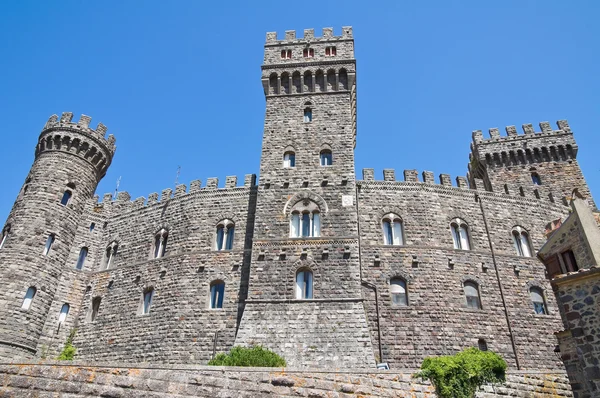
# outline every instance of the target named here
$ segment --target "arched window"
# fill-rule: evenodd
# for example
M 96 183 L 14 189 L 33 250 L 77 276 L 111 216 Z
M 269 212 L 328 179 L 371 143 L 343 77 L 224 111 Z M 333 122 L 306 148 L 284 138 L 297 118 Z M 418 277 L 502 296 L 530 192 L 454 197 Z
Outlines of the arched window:
M 69 203 L 72 196 L 72 191 L 70 190 L 65 190 L 62 197 L 60 204 L 64 206 L 65 206 Z
M 531 175 L 532 181 L 534 185 L 542 185 L 542 182 L 540 177 L 538 173 L 534 172 Z
M 278 79 L 277 75 L 276 73 L 272 73 L 269 77 L 269 94 L 279 94 Z
M 455 249 L 470 250 L 470 242 L 469 237 L 468 228 L 467 224 L 463 221 L 459 219 L 452 220 L 451 227 L 452 235 L 454 247 Z
M 481 351 L 488 351 L 487 343 L 486 342 L 484 339 L 479 339 L 478 342 L 478 349 Z
M 226 219 L 217 224 L 216 246 L 216 250 L 220 251 L 223 250 L 232 250 L 233 246 L 234 232 L 235 227 L 233 221 Z
M 322 70 L 318 70 L 315 74 L 316 87 L 315 91 L 320 92 L 326 91 L 325 90 L 325 78 L 324 74 Z
M 59 324 L 60 324 L 64 323 L 66 319 L 70 309 L 70 305 L 67 303 L 66 303 L 62 305 L 58 320 Z
M 303 78 L 304 82 L 304 92 L 310 92 L 314 91 L 313 80 L 312 72 L 310 71 L 306 71 Z
M 142 315 L 146 315 L 150 313 L 150 309 L 151 307 L 154 289 L 152 287 L 145 289 L 142 295 L 142 301 L 140 310 L 140 314 Z
M 112 242 L 106 249 L 105 253 L 104 266 L 105 269 L 108 269 L 112 267 L 114 263 L 115 258 L 117 254 L 118 246 L 117 242 Z
M 544 314 L 544 315 L 548 314 L 543 292 L 540 288 L 535 287 L 531 287 L 529 293 L 530 291 L 530 297 L 536 314 Z
M 290 77 L 289 73 L 285 72 L 281 74 L 281 76 L 280 85 L 281 89 L 284 94 L 290 94 Z
M 37 291 L 36 287 L 32 286 L 30 287 L 29 287 L 25 295 L 24 299 L 22 303 L 22 307 L 21 308 L 25 310 L 29 310 L 31 306 L 33 300 L 37 292 Z
M 464 283 L 464 291 L 466 299 L 467 307 L 475 309 L 481 309 L 481 305 L 479 291 L 477 283 L 472 281 L 468 281 Z
M 323 166 L 331 166 L 332 164 L 332 154 L 331 150 L 327 149 L 325 149 L 320 152 L 320 165 Z
M 347 71 L 344 69 L 340 69 L 339 74 L 339 85 L 341 90 L 347 90 L 348 88 L 348 78 Z
M 93 297 L 92 304 L 89 315 L 89 320 L 93 322 L 94 321 L 95 321 L 98 315 L 101 303 L 101 296 Z
M 224 293 L 225 285 L 224 281 L 213 281 L 210 286 L 210 309 L 218 309 L 223 308 Z
M 307 269 L 303 269 L 298 271 L 296 275 L 296 299 L 313 299 L 313 272 Z
M 402 221 L 397 215 L 393 214 L 389 214 L 384 217 L 382 222 L 384 239 L 384 245 L 403 245 L 403 230 Z
M 302 77 L 298 71 L 297 71 L 292 74 L 292 86 L 293 92 L 294 94 L 298 94 L 302 92 Z
M 337 54 L 337 50 L 335 46 L 327 46 L 325 50 L 325 55 L 328 56 L 336 56 Z
M 54 234 L 50 234 L 47 239 L 44 247 L 43 254 L 45 256 L 47 256 L 49 253 L 55 241 L 55 236 Z
M 529 257 L 532 255 L 529 241 L 529 237 L 526 231 L 523 230 L 518 226 L 512 233 L 513 242 L 518 255 L 520 256 Z
M 89 232 L 93 232 L 93 231 L 95 228 L 95 224 L 96 223 L 92 222 L 89 227 Z
M 295 153 L 292 151 L 288 151 L 284 153 L 283 163 L 283 167 L 286 168 L 296 167 L 295 166 Z
M 307 123 L 312 122 L 312 110 L 310 107 L 306 107 L 304 110 L 304 114 L 303 119 L 304 123 Z
M 293 211 L 291 215 L 290 230 L 290 237 L 319 237 L 321 227 L 320 214 L 318 210 L 304 210 L 303 212 L 297 211 Z
M 80 270 L 83 269 L 88 253 L 88 248 L 86 247 L 82 247 L 80 250 L 77 263 L 76 265 L 76 269 Z
M 153 258 L 160 258 L 164 256 L 166 248 L 168 235 L 168 231 L 163 228 L 155 235 L 153 249 Z
M 5 226 L 2 232 L 2 237 L 0 241 L 0 249 L 2 249 L 10 232 L 10 228 L 11 228 L 10 224 L 9 224 Z
M 408 306 L 408 299 L 406 282 L 400 278 L 393 278 L 390 282 L 390 290 L 392 302 L 392 305 L 397 306 Z
M 303 51 L 303 57 L 306 58 L 313 58 L 314 56 L 314 49 L 310 48 L 305 48 Z
M 337 90 L 336 83 L 336 78 L 335 71 L 333 70 L 329 70 L 327 73 L 327 89 L 328 91 Z

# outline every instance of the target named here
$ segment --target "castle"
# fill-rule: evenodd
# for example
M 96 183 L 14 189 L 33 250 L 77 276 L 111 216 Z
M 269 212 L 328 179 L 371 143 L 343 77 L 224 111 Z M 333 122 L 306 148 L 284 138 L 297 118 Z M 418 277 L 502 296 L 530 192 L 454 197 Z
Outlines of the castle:
M 528 123 L 521 134 L 511 125 L 502 136 L 497 129 L 473 132 L 468 175 L 452 181 L 450 175 L 404 170 L 402 182 L 393 170 L 383 170 L 383 180 L 375 177 L 374 169 L 363 169 L 361 180 L 355 176 L 354 152 L 356 133 L 356 66 L 352 28 L 344 26 L 340 37 L 327 28 L 318 38 L 310 28 L 300 37 L 288 30 L 280 41 L 275 33 L 267 33 L 261 77 L 266 107 L 259 179 L 247 174 L 239 185 L 237 177 L 228 176 L 222 189 L 216 178 L 198 181 L 132 200 L 127 192 L 104 195 L 101 201 L 94 194 L 115 153 L 115 139 L 102 123 L 92 129 L 88 115 L 74 122 L 71 113 L 50 116 L 39 137 L 34 162 L 3 229 L 0 252 L 0 360 L 55 357 L 74 328 L 78 359 L 93 361 L 146 362 L 177 364 L 205 364 L 217 352 L 227 351 L 234 345 L 260 344 L 282 355 L 291 368 L 372 368 L 383 362 L 394 368 L 417 368 L 426 356 L 448 354 L 473 346 L 498 352 L 512 369 L 564 370 L 553 332 L 563 329 L 560 312 L 543 264 L 535 255 L 547 240 L 547 223 L 569 216 L 568 199 L 576 187 L 589 207 L 596 207 L 577 161 L 578 148 L 568 122 L 540 123 L 539 133 Z

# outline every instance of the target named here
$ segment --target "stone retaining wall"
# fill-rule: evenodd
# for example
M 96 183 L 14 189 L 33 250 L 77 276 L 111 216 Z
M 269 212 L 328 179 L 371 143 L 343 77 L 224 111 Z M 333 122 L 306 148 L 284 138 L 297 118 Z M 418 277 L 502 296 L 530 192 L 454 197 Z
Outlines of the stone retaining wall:
M 413 370 L 407 369 L 388 371 L 356 370 L 307 371 L 270 368 L 235 368 L 183 365 L 179 366 L 115 365 L 105 366 L 83 362 L 45 362 L 35 363 L 0 364 L 0 397 L 87 397 L 126 398 L 209 397 L 309 397 L 315 398 L 336 397 L 435 397 L 434 389 L 430 384 L 411 377 Z M 486 386 L 476 395 L 480 398 L 513 396 L 524 397 L 572 397 L 566 376 L 557 373 L 538 371 L 512 371 L 507 376 L 506 385 Z

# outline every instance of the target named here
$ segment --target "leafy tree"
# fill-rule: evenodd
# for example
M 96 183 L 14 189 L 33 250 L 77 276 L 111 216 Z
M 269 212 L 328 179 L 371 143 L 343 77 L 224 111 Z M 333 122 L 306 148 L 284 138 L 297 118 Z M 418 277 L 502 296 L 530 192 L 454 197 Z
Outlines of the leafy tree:
M 506 363 L 502 357 L 492 351 L 481 351 L 475 348 L 470 348 L 451 356 L 429 357 L 424 360 L 421 366 L 421 371 L 414 376 L 424 379 L 429 379 L 436 389 L 439 398 L 472 398 L 479 387 L 485 383 L 503 383 L 505 379 Z
M 261 346 L 245 347 L 237 346 L 232 348 L 228 354 L 222 353 L 217 354 L 212 360 L 208 362 L 208 365 L 221 366 L 234 366 L 257 367 L 282 367 L 286 365 L 285 360 L 277 354 Z
M 64 347 L 63 348 L 63 349 L 57 358 L 57 360 L 68 360 L 70 361 L 74 359 L 76 353 L 76 349 L 72 344 L 73 339 L 76 333 L 77 329 L 75 329 L 75 328 L 71 330 Z

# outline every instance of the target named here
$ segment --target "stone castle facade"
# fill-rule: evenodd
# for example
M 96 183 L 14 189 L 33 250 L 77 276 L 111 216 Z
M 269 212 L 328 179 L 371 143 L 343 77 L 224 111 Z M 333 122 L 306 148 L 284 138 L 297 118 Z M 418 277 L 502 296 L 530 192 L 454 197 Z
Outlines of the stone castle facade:
M 373 169 L 364 169 L 360 180 L 355 174 L 354 151 L 356 136 L 356 67 L 352 29 L 344 26 L 341 36 L 333 36 L 333 29 L 324 29 L 321 38 L 308 29 L 300 39 L 290 30 L 281 41 L 275 33 L 267 33 L 262 78 L 266 107 L 259 180 L 247 174 L 240 185 L 236 177 L 227 177 L 223 188 L 215 177 L 191 183 L 133 200 L 127 192 L 105 195 L 101 201 L 94 194 L 115 153 L 115 139 L 101 123 L 94 130 L 87 115 L 73 123 L 71 112 L 49 118 L 39 137 L 34 162 L 5 225 L 0 246 L 0 359 L 55 357 L 74 328 L 78 359 L 92 361 L 148 362 L 178 364 L 205 364 L 214 354 L 237 345 L 261 344 L 281 354 L 292 368 L 367 368 L 386 361 L 393 368 L 417 368 L 425 356 L 448 354 L 474 346 L 499 352 L 513 369 L 565 371 L 555 352 L 557 341 L 553 333 L 563 329 L 560 312 L 543 264 L 534 254 L 545 244 L 548 222 L 569 216 L 568 198 L 575 187 L 595 207 L 577 160 L 578 149 L 567 121 L 558 121 L 556 128 L 543 121 L 538 132 L 528 123 L 519 134 L 514 126 L 506 127 L 506 136 L 491 128 L 489 139 L 479 131 L 473 132 L 468 175 L 452 181 L 449 175 L 405 170 L 402 181 L 396 179 L 394 170 L 383 170 L 383 179 L 376 179 Z

